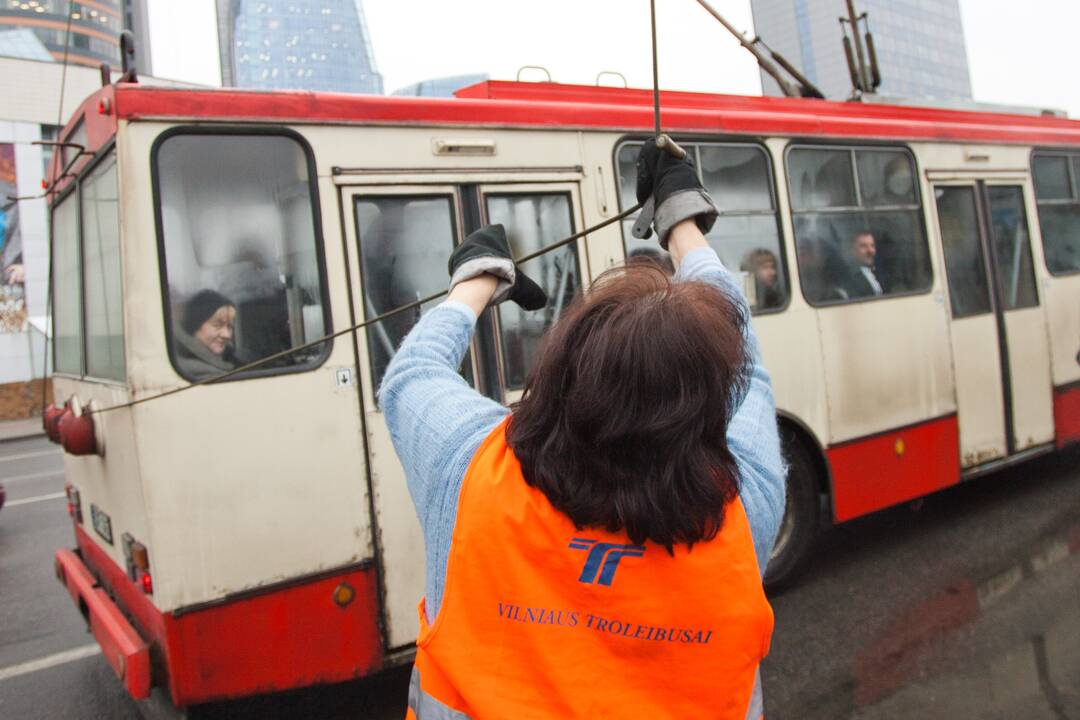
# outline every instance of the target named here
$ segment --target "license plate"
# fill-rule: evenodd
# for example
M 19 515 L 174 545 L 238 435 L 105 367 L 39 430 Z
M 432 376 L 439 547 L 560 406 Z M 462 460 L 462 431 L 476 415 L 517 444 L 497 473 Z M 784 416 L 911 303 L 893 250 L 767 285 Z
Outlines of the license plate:
M 92 523 L 95 531 L 107 542 L 111 545 L 114 543 L 111 525 L 111 520 L 108 514 L 103 511 L 91 502 Z

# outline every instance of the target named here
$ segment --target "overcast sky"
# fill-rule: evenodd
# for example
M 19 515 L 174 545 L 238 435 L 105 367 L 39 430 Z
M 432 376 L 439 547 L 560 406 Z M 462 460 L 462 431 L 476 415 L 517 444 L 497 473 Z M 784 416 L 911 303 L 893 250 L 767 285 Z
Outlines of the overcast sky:
M 454 2 L 423 0 L 363 0 L 376 60 L 387 92 L 424 79 L 464 73 L 487 73 L 497 79 L 513 79 L 522 65 L 543 65 L 557 82 L 593 84 L 599 71 L 620 71 L 634 87 L 651 87 L 649 4 L 646 0 L 458 0 Z M 1059 108 L 1080 119 L 1080 82 L 1070 74 L 1077 69 L 1076 29 L 1080 26 L 1080 2 L 1073 0 L 960 0 L 974 96 L 978 101 Z M 658 0 L 658 35 L 661 84 L 664 88 L 755 95 L 761 92 L 760 78 L 751 56 L 692 0 Z M 154 75 L 214 85 L 220 84 L 214 0 L 149 0 Z M 738 27 L 753 35 L 749 0 L 714 0 L 710 3 Z M 536 80 L 543 75 L 533 71 L 522 77 Z

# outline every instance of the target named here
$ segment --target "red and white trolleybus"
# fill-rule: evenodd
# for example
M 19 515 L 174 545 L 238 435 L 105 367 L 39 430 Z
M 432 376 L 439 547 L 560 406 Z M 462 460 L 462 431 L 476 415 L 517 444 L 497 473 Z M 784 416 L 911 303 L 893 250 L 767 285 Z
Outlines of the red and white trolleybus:
M 235 304 L 234 362 L 262 358 L 315 340 L 444 288 L 447 256 L 470 230 L 489 222 L 506 224 L 516 253 L 523 255 L 632 207 L 635 148 L 653 128 L 651 93 L 634 89 L 486 82 L 439 99 L 105 86 L 86 100 L 63 129 L 50 180 L 55 397 L 66 406 L 65 461 L 76 548 L 57 551 L 57 572 L 129 693 L 140 699 L 156 688 L 177 706 L 355 678 L 411 658 L 424 579 L 423 541 L 374 391 L 394 349 L 417 318 L 413 310 L 210 384 L 135 405 L 129 404 L 205 378 L 206 364 L 194 363 L 184 308 L 197 293 L 212 289 Z M 981 473 L 1080 441 L 1080 122 L 1054 117 L 807 100 L 663 92 L 663 125 L 691 154 L 721 212 L 709 239 L 729 268 L 742 273 L 767 367 L 772 375 L 790 470 L 787 514 L 767 576 L 774 585 L 790 580 L 822 521 L 841 522 L 960 483 Z M 632 217 L 529 261 L 553 301 L 539 314 L 504 305 L 484 317 L 462 372 L 481 391 L 507 403 L 519 398 L 540 334 L 596 275 L 632 255 L 655 252 L 630 235 Z

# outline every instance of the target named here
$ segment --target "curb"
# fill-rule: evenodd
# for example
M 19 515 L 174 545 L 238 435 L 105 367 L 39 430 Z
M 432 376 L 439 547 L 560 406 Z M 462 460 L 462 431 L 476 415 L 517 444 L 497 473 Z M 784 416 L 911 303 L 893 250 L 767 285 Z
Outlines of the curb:
M 43 430 L 35 430 L 33 431 L 25 431 L 8 435 L 0 436 L 0 444 L 47 436 Z

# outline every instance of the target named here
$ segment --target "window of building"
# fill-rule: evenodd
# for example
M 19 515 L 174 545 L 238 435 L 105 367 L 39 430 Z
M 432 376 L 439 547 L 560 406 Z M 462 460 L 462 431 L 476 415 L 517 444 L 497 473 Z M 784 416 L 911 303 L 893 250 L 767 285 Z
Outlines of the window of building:
M 310 149 L 288 133 L 241 134 L 184 130 L 163 136 L 153 150 L 168 335 L 174 368 L 191 381 L 219 374 L 240 366 L 314 341 L 329 333 L 329 316 L 325 297 L 323 261 Z M 319 365 L 329 351 L 329 342 L 284 356 L 252 370 L 252 374 L 304 370 Z
M 92 377 L 122 381 L 125 377 L 121 267 L 120 254 L 117 175 L 115 156 L 111 156 L 94 168 L 81 183 L 82 229 L 84 268 L 86 374 Z
M 706 238 L 729 270 L 741 276 L 753 312 L 781 309 L 787 304 L 789 286 L 781 241 L 769 159 L 763 148 L 753 144 L 682 143 L 698 169 L 700 178 L 718 208 L 719 217 Z M 623 208 L 635 205 L 636 159 L 642 143 L 621 144 L 617 153 L 620 200 Z M 634 217 L 623 222 L 623 237 L 627 258 L 648 256 L 670 265 L 670 260 L 660 250 L 654 237 L 640 241 L 631 234 Z
M 1033 156 L 1032 165 L 1045 260 L 1048 269 L 1052 274 L 1061 275 L 1080 272 L 1080 153 L 1040 153 Z
M 924 291 L 930 289 L 932 273 L 912 158 L 902 149 L 881 148 L 793 147 L 787 154 L 787 168 L 800 276 L 804 295 L 812 305 L 838 303 Z
M 52 211 L 52 307 L 54 342 L 54 369 L 59 373 L 82 375 L 82 274 L 78 230 L 78 203 L 77 192 L 72 191 Z
M 498 308 L 501 347 L 506 390 L 524 389 L 526 376 L 537 356 L 537 351 L 544 331 L 554 323 L 573 298 L 580 284 L 576 245 L 571 244 L 546 253 L 521 265 L 521 269 L 544 289 L 549 299 L 546 307 L 540 311 L 526 312 L 514 303 L 503 303 Z M 572 234 L 574 230 L 570 195 L 563 193 L 503 194 L 486 196 L 486 208 L 489 222 L 505 225 L 514 257 L 523 257 Z

